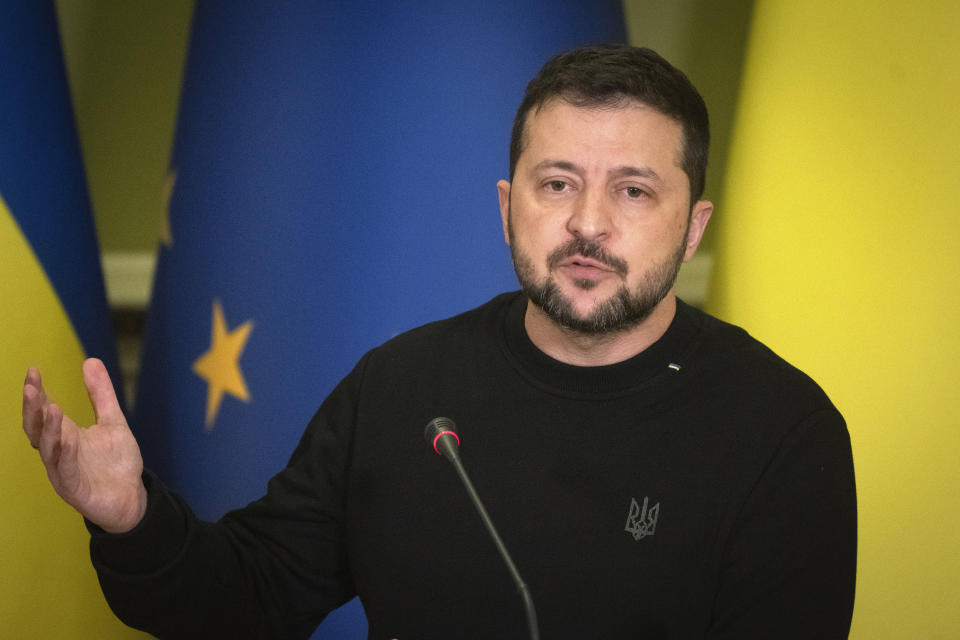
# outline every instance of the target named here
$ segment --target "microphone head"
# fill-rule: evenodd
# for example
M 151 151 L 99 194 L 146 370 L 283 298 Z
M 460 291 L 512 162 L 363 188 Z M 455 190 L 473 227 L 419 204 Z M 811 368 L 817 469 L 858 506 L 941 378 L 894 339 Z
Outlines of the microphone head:
M 430 421 L 426 426 L 424 433 L 425 440 L 430 444 L 439 455 L 443 455 L 441 448 L 450 451 L 455 451 L 460 444 L 454 421 L 445 417 L 437 417 Z

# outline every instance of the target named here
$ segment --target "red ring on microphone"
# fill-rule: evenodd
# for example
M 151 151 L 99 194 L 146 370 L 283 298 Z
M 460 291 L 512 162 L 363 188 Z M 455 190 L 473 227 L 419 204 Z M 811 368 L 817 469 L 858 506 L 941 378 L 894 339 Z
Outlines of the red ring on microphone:
M 447 430 L 441 432 L 437 434 L 433 440 L 433 447 L 438 454 L 442 456 L 442 453 L 438 450 L 437 446 L 437 442 L 439 438 L 445 435 L 452 435 L 457 441 L 457 445 L 459 448 L 460 442 L 457 433 L 451 430 Z

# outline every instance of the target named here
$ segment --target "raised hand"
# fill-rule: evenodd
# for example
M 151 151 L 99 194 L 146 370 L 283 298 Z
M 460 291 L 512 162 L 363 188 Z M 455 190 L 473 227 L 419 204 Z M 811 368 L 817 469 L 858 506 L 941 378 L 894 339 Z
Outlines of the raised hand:
M 45 395 L 39 371 L 32 368 L 28 370 L 23 389 L 23 428 L 33 447 L 38 449 L 49 479 L 57 494 L 85 517 L 107 531 L 117 533 L 128 531 L 139 523 L 146 509 L 147 495 L 141 477 L 143 466 L 140 450 L 121 410 L 108 374 L 102 362 L 96 359 L 87 359 L 83 365 L 83 378 L 98 422 L 88 428 L 81 428 Z

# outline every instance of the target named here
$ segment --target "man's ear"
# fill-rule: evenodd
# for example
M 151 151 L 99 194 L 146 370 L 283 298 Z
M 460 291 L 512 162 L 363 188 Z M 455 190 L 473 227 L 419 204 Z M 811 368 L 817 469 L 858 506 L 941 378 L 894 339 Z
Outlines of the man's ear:
M 713 211 L 713 206 L 712 202 L 702 200 L 695 203 L 692 209 L 687 234 L 684 261 L 689 261 L 695 253 L 699 245 L 708 222 Z
M 497 186 L 502 227 L 506 244 L 510 245 L 509 231 L 510 195 L 511 183 L 505 180 L 501 180 L 497 182 Z

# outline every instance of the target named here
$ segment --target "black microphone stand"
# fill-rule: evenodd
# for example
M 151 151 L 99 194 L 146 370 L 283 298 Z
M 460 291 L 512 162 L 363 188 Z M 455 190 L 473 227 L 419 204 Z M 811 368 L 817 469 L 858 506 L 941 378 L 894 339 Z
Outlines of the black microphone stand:
M 511 576 L 515 583 L 523 601 L 526 615 L 529 636 L 531 640 L 539 640 L 539 633 L 534 604 L 528 587 L 520 575 L 484 506 L 473 486 L 460 460 L 458 452 L 459 438 L 456 434 L 454 422 L 447 418 L 438 417 L 428 423 L 424 436 L 438 453 L 449 460 L 455 469 L 506 565 Z

